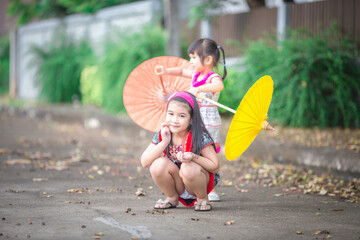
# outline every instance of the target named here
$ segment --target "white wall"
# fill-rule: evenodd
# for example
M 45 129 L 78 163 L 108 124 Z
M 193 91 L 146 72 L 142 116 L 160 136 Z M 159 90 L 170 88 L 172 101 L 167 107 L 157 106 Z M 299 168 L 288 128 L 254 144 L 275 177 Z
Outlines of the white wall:
M 67 34 L 77 39 L 87 36 L 95 52 L 99 55 L 103 48 L 103 44 L 107 37 L 113 32 L 119 32 L 125 30 L 128 32 L 139 30 L 141 26 L 151 23 L 159 17 L 160 5 L 159 1 L 142 1 L 103 9 L 92 15 L 80 15 L 80 14 L 68 16 L 63 19 L 52 19 L 24 25 L 19 28 L 16 35 L 17 46 L 15 63 L 17 84 L 17 97 L 24 99 L 36 99 L 39 93 L 39 89 L 35 84 L 37 67 L 33 63 L 33 58 L 29 52 L 32 45 L 43 46 L 47 46 L 53 35 L 54 31 L 58 27 L 65 22 Z

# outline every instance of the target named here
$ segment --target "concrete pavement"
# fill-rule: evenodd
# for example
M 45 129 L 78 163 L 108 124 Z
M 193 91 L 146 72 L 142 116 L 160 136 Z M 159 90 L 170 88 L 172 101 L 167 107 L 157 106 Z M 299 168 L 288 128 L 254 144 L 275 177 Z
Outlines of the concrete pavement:
M 27 110 L 13 110 L 3 107 L 0 113 L 0 239 L 360 239 L 359 210 L 358 204 L 345 202 L 340 198 L 316 195 L 305 195 L 295 191 L 284 191 L 284 187 L 265 187 L 252 183 L 241 185 L 241 191 L 233 185 L 221 182 L 218 188 L 222 201 L 213 204 L 213 211 L 200 213 L 183 206 L 163 212 L 156 212 L 152 208 L 158 198 L 164 198 L 151 179 L 148 170 L 140 167 L 139 156 L 150 141 L 153 135 L 141 129 L 126 117 L 116 117 L 102 113 L 96 109 L 65 107 L 59 106 L 55 108 L 45 107 Z M 233 163 L 222 158 L 222 166 L 231 168 Z M 226 175 L 227 180 L 237 176 Z

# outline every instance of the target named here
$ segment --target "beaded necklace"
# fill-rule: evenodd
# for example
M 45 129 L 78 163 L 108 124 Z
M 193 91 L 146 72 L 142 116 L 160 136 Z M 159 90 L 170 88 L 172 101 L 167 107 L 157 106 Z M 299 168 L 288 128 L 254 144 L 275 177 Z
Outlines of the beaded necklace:
M 210 76 L 213 74 L 214 74 L 214 72 L 208 73 L 201 81 L 197 81 L 197 80 L 201 73 L 199 72 L 196 74 L 195 75 L 192 80 L 192 83 L 193 87 L 198 87 L 204 84 L 205 84 L 209 77 Z

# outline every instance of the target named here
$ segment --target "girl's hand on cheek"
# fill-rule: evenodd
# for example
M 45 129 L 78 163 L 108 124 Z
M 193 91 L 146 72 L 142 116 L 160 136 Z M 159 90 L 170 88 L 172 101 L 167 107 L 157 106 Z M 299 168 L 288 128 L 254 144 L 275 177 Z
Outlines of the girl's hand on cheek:
M 169 127 L 169 124 L 166 122 L 164 122 L 160 124 L 160 128 L 162 129 L 166 127 Z
M 167 143 L 170 143 L 171 137 L 171 133 L 168 127 L 168 124 L 166 123 L 162 123 L 161 126 L 161 132 L 162 140 Z

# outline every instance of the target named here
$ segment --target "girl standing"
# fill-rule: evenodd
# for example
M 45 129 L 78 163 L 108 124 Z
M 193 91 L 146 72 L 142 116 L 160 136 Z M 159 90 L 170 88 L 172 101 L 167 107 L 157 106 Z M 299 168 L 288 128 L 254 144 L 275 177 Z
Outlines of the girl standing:
M 204 39 L 200 39 L 192 43 L 189 47 L 187 52 L 190 58 L 190 62 L 193 69 L 190 70 L 177 67 L 175 68 L 165 68 L 162 66 L 156 66 L 155 72 L 160 75 L 162 74 L 167 75 L 173 75 L 185 77 L 191 79 L 192 85 L 189 92 L 196 96 L 200 94 L 214 101 L 218 101 L 220 94 L 224 87 L 223 81 L 226 77 L 227 72 L 226 69 L 224 49 L 211 39 L 205 38 Z M 217 106 L 207 101 L 196 98 L 199 105 L 202 119 L 206 128 L 215 142 L 216 150 L 217 154 L 220 150 L 219 137 L 220 137 L 221 119 Z M 222 52 L 223 66 L 224 68 L 223 77 L 213 72 L 217 66 L 220 58 Z M 210 201 L 220 201 L 220 199 L 214 188 L 209 197 Z
M 166 116 L 166 121 L 161 125 L 161 129 L 154 137 L 151 143 L 144 152 L 141 157 L 141 163 L 143 167 L 150 167 L 150 172 L 154 181 L 166 196 L 165 200 L 159 200 L 154 207 L 156 209 L 162 209 L 175 208 L 181 202 L 186 206 L 195 206 L 195 211 L 209 211 L 213 208 L 209 203 L 207 194 L 212 190 L 219 180 L 219 176 L 217 173 L 219 169 L 219 164 L 213 140 L 207 131 L 202 121 L 200 114 L 198 105 L 194 96 L 187 92 L 177 92 L 169 98 L 167 105 Z

